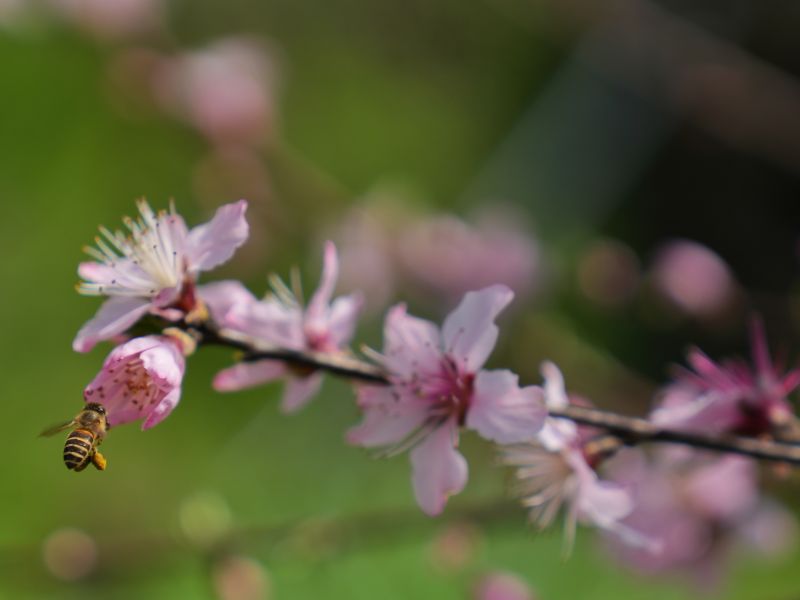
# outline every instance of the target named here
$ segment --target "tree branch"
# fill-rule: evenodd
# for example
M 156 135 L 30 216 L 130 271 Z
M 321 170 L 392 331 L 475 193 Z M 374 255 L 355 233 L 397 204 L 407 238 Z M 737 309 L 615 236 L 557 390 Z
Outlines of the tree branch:
M 645 419 L 621 415 L 594 408 L 571 405 L 561 409 L 548 409 L 549 417 L 572 420 L 577 423 L 602 429 L 616 436 L 627 445 L 635 445 L 643 443 L 663 443 L 680 444 L 703 449 L 742 455 L 757 459 L 782 462 L 800 465 L 800 446 L 779 442 L 732 435 L 712 435 L 673 430 L 660 427 Z M 322 371 L 357 381 L 379 385 L 389 385 L 388 374 L 380 367 L 349 355 L 337 356 L 323 353 L 291 350 L 267 344 L 237 331 L 225 329 L 214 330 L 204 326 L 196 329 L 201 335 L 203 344 L 229 347 L 243 352 L 243 361 L 250 362 L 261 360 L 280 360 L 301 372 Z

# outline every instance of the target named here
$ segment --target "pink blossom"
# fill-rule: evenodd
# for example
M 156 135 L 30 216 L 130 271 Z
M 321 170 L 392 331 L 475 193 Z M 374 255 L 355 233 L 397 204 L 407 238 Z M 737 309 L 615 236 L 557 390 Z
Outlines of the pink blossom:
M 244 38 L 226 38 L 203 49 L 181 54 L 164 62 L 155 79 L 155 95 L 159 102 L 169 111 L 187 122 L 215 143 L 228 144 L 260 145 L 275 129 L 275 67 L 267 51 L 257 40 Z
M 656 287 L 686 313 L 699 317 L 710 317 L 724 310 L 736 296 L 738 289 L 729 267 L 715 252 L 703 245 L 689 240 L 675 240 L 662 247 L 656 257 L 652 270 L 652 278 Z
M 172 210 L 155 214 L 145 200 L 137 202 L 140 213 L 139 220 L 125 219 L 129 232 L 128 236 L 119 231 L 113 233 L 104 227 L 100 229 L 102 236 L 96 238 L 97 247 L 85 250 L 96 261 L 80 263 L 78 273 L 84 280 L 77 288 L 84 295 L 109 296 L 97 313 L 78 333 L 73 343 L 75 351 L 87 352 L 98 342 L 112 338 L 124 332 L 148 312 L 174 317 L 176 311 L 189 310 L 194 306 L 179 306 L 193 303 L 194 283 L 199 272 L 210 270 L 227 261 L 248 237 L 248 226 L 244 216 L 248 203 L 243 200 L 220 207 L 210 222 L 188 230 L 182 217 Z
M 422 220 L 406 230 L 398 241 L 397 252 L 400 269 L 410 281 L 419 285 L 427 292 L 446 299 L 460 298 L 465 292 L 492 284 L 505 284 L 519 295 L 525 295 L 533 289 L 541 272 L 540 251 L 533 237 L 520 229 L 512 215 L 504 219 L 493 206 L 493 213 L 480 214 L 475 225 L 471 225 L 454 216 L 444 215 Z
M 353 335 L 362 303 L 360 292 L 331 301 L 338 276 L 338 260 L 335 246 L 329 241 L 325 246 L 323 270 L 320 285 L 306 307 L 283 283 L 277 282 L 275 295 L 260 301 L 247 297 L 244 292 L 237 292 L 241 301 L 233 303 L 224 318 L 229 327 L 243 332 L 255 339 L 285 349 L 335 354 L 343 352 Z M 296 411 L 307 403 L 319 389 L 322 379 L 321 373 L 297 373 L 283 363 L 271 360 L 244 362 L 219 372 L 214 380 L 214 388 L 221 391 L 241 390 L 281 378 L 287 379 L 281 408 L 288 412 Z M 219 303 L 212 300 L 210 306 L 219 310 Z
M 653 422 L 662 426 L 691 430 L 719 432 L 734 432 L 752 435 L 771 433 L 789 423 L 793 418 L 793 411 L 787 397 L 800 383 L 800 369 L 793 369 L 785 373 L 771 361 L 762 322 L 754 318 L 751 328 L 753 367 L 741 361 L 727 361 L 716 363 L 697 348 L 689 352 L 688 361 L 693 370 L 681 370 L 677 380 L 662 392 L 658 405 L 650 415 Z
M 467 480 L 467 462 L 457 450 L 460 426 L 465 426 L 478 432 L 482 437 L 500 443 L 512 443 L 531 439 L 542 426 L 545 414 L 541 389 L 535 386 L 519 388 L 517 376 L 506 370 L 489 371 L 481 369 L 496 343 L 498 329 L 493 320 L 513 299 L 513 292 L 505 286 L 495 285 L 476 292 L 467 293 L 461 303 L 446 319 L 441 331 L 433 323 L 408 315 L 403 304 L 390 309 L 385 323 L 383 364 L 389 374 L 390 386 L 363 386 L 358 389 L 358 401 L 364 413 L 364 421 L 348 433 L 350 443 L 368 447 L 390 447 L 394 452 L 411 448 L 414 493 L 419 506 L 429 515 L 440 514 L 448 497 L 462 490 Z
M 770 542 L 786 539 L 768 525 L 776 520 L 782 524 L 783 532 L 791 534 L 795 528 L 794 521 L 773 504 L 763 501 L 759 496 L 756 465 L 752 460 L 736 456 L 719 456 L 698 453 L 688 448 L 673 447 L 659 450 L 649 458 L 637 451 L 628 451 L 610 464 L 614 479 L 630 488 L 636 497 L 636 506 L 623 522 L 660 543 L 660 553 L 646 553 L 634 547 L 620 545 L 616 539 L 610 539 L 616 555 L 623 563 L 639 571 L 650 573 L 687 572 L 694 576 L 698 583 L 709 585 L 716 583 L 733 548 L 738 545 L 756 551 L 769 550 Z M 763 546 L 753 545 L 753 532 L 758 537 L 760 533 Z M 760 530 L 760 523 L 766 523 L 767 527 Z
M 519 216 L 495 203 L 480 210 L 469 223 L 452 214 L 419 215 L 410 210 L 406 196 L 391 188 L 380 188 L 370 193 L 370 198 L 344 215 L 334 233 L 343 256 L 348 258 L 342 277 L 347 284 L 365 290 L 369 309 L 382 309 L 396 287 L 410 288 L 425 300 L 438 299 L 454 303 L 467 292 L 494 284 L 505 284 L 521 297 L 536 290 L 542 279 L 542 257 L 537 241 L 521 226 Z
M 105 361 L 101 370 L 95 378 L 84 390 L 85 401 L 103 404 L 106 410 L 109 425 L 116 426 L 144 418 L 143 430 L 158 424 L 168 416 L 178 403 L 181 393 L 181 384 L 185 369 L 185 360 L 178 341 L 168 336 L 147 336 L 133 339 L 113 349 Z
M 635 508 L 631 492 L 623 486 L 600 478 L 595 470 L 597 457 L 587 455 L 585 444 L 589 441 L 585 432 L 571 421 L 549 417 L 534 442 L 513 445 L 503 449 L 504 463 L 517 467 L 518 492 L 524 505 L 530 509 L 529 519 L 541 529 L 549 527 L 563 506 L 566 512 L 565 531 L 567 553 L 572 546 L 577 522 L 595 526 L 611 532 L 629 544 L 655 551 L 656 547 L 652 541 L 621 522 Z M 562 408 L 569 403 L 562 374 L 554 363 L 544 362 L 541 369 L 545 380 L 545 400 L 548 408 Z

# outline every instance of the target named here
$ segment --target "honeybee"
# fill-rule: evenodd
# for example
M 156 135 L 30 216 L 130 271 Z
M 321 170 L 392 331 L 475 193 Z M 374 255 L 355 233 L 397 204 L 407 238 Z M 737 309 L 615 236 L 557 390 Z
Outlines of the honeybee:
M 104 438 L 109 427 L 107 421 L 105 408 L 101 404 L 95 403 L 88 403 L 83 410 L 70 420 L 42 431 L 41 436 L 51 436 L 66 429 L 73 428 L 66 440 L 63 455 L 65 464 L 68 469 L 78 472 L 84 470 L 90 462 L 99 470 L 105 470 L 107 461 L 97 449 Z

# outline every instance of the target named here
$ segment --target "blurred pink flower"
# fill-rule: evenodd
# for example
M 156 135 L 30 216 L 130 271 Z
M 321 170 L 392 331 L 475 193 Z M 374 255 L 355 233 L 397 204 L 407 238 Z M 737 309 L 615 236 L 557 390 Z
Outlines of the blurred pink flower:
M 178 341 L 169 336 L 147 336 L 133 339 L 113 349 L 105 361 L 101 370 L 95 378 L 84 390 L 85 401 L 99 403 L 105 407 L 109 426 L 116 426 L 144 418 L 142 429 L 147 429 L 163 421 L 177 405 L 181 394 L 181 385 L 185 369 L 185 360 Z
M 305 307 L 283 283 L 276 283 L 276 295 L 260 301 L 247 297 L 247 293 L 241 290 L 236 291 L 236 296 L 240 301 L 233 303 L 222 319 L 231 327 L 243 332 L 257 340 L 286 349 L 334 354 L 342 352 L 353 336 L 362 302 L 360 292 L 337 298 L 331 302 L 338 274 L 338 260 L 335 246 L 330 241 L 325 246 L 323 271 L 319 287 Z M 280 378 L 287 379 L 282 405 L 283 411 L 292 412 L 304 406 L 318 390 L 322 381 L 322 373 L 297 373 L 285 364 L 273 360 L 240 363 L 217 374 L 214 380 L 215 390 L 230 391 L 252 387 Z M 212 298 L 210 309 L 220 311 L 220 302 Z M 209 287 L 204 292 L 208 298 Z
M 378 190 L 372 193 L 373 198 L 348 211 L 335 229 L 334 236 L 339 242 L 342 255 L 348 257 L 348 265 L 341 275 L 347 284 L 364 290 L 370 311 L 384 308 L 395 288 L 401 286 L 428 301 L 435 300 L 439 303 L 454 303 L 467 292 L 494 284 L 505 284 L 521 297 L 533 292 L 540 282 L 542 274 L 541 254 L 536 240 L 519 226 L 520 219 L 494 204 L 479 211 L 472 225 L 450 214 L 420 215 L 409 209 L 405 197 L 392 190 Z
M 66 19 L 91 34 L 101 38 L 119 38 L 155 30 L 160 26 L 163 18 L 163 0 L 47 0 L 52 8 Z
M 520 576 L 507 572 L 496 571 L 487 574 L 481 579 L 476 587 L 474 596 L 475 600 L 534 600 L 535 596 L 529 585 Z
M 470 225 L 454 216 L 445 215 L 424 219 L 406 230 L 398 239 L 397 251 L 399 267 L 404 276 L 433 295 L 448 300 L 460 298 L 465 292 L 494 284 L 505 284 L 521 297 L 530 292 L 534 286 L 540 269 L 539 249 L 533 237 L 523 232 L 510 220 L 496 213 L 491 215 L 487 213 L 479 217 L 475 226 Z
M 154 80 L 155 96 L 165 109 L 189 123 L 214 143 L 229 144 L 262 145 L 275 130 L 275 66 L 265 47 L 255 39 L 241 38 L 226 38 L 218 41 L 204 49 L 185 53 L 164 61 Z
M 728 266 L 715 252 L 703 245 L 690 240 L 675 240 L 663 246 L 657 253 L 651 272 L 651 276 L 655 286 L 659 290 L 685 312 L 693 316 L 703 318 L 714 316 L 724 311 L 734 299 L 737 293 L 737 285 Z
M 433 323 L 408 315 L 403 304 L 390 309 L 385 324 L 384 354 L 380 359 L 389 374 L 391 386 L 361 386 L 358 390 L 358 401 L 365 414 L 363 422 L 348 432 L 348 442 L 367 447 L 390 447 L 392 453 L 411 448 L 412 478 L 416 499 L 423 511 L 430 515 L 440 514 L 448 497 L 461 491 L 467 480 L 467 462 L 456 449 L 461 425 L 477 431 L 482 437 L 500 443 L 512 443 L 531 439 L 542 426 L 545 415 L 541 389 L 534 386 L 519 389 L 517 376 L 506 370 L 488 371 L 481 368 L 495 345 L 498 333 L 494 320 L 513 298 L 513 292 L 505 286 L 495 285 L 476 292 L 467 293 L 461 303 L 446 319 L 441 331 Z
M 712 585 L 717 582 L 729 553 L 737 544 L 753 550 L 761 550 L 750 543 L 751 532 L 761 533 L 761 541 L 766 546 L 773 540 L 779 543 L 786 539 L 785 533 L 794 531 L 794 523 L 771 504 L 763 502 L 759 496 L 756 465 L 751 460 L 736 456 L 717 456 L 698 453 L 687 448 L 670 448 L 656 452 L 650 460 L 638 451 L 629 451 L 611 464 L 615 479 L 631 488 L 636 498 L 636 507 L 624 521 L 626 525 L 636 528 L 660 543 L 661 552 L 647 553 L 619 544 L 617 540 L 609 540 L 621 561 L 634 569 L 649 573 L 680 571 L 691 573 L 702 585 Z M 766 523 L 778 514 L 785 528 L 781 533 L 768 525 L 762 530 L 750 526 L 756 522 Z
M 171 316 L 176 304 L 190 302 L 197 274 L 214 268 L 230 259 L 236 249 L 244 243 L 248 235 L 248 226 L 244 216 L 248 203 L 244 200 L 220 207 L 210 222 L 188 230 L 182 217 L 173 211 L 154 213 L 145 200 L 137 202 L 140 213 L 139 220 L 125 219 L 130 235 L 101 228 L 102 237 L 96 237 L 97 247 L 85 250 L 97 261 L 80 263 L 78 273 L 85 281 L 79 284 L 78 291 L 84 295 L 110 296 L 94 317 L 81 328 L 72 345 L 77 352 L 87 352 L 98 342 L 112 338 L 124 332 L 149 311 Z
M 800 385 L 800 367 L 784 373 L 772 362 L 767 345 L 763 324 L 760 319 L 753 319 L 751 327 L 753 368 L 742 361 L 725 361 L 717 364 L 697 348 L 689 352 L 688 361 L 692 370 L 682 369 L 676 381 L 662 392 L 657 407 L 651 412 L 651 421 L 662 426 L 691 430 L 719 432 L 733 432 L 751 435 L 773 433 L 793 420 L 793 409 L 787 397 Z
M 502 448 L 503 459 L 506 464 L 517 467 L 518 492 L 524 506 L 530 508 L 530 520 L 541 529 L 549 527 L 563 506 L 566 512 L 565 531 L 565 551 L 569 552 L 574 542 L 576 525 L 579 521 L 611 532 L 626 543 L 653 551 L 658 550 L 654 543 L 634 529 L 623 524 L 622 520 L 634 509 L 633 499 L 628 489 L 611 481 L 601 480 L 596 472 L 596 457 L 587 456 L 585 448 L 588 436 L 573 421 L 548 417 L 535 441 Z M 562 374 L 553 362 L 545 362 L 542 366 L 546 404 L 548 409 L 564 408 L 569 403 Z

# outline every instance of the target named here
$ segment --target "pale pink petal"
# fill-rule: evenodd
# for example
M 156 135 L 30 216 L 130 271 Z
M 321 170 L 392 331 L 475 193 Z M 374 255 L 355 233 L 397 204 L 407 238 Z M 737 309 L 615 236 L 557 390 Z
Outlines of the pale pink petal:
M 246 305 L 257 301 L 253 295 L 241 282 L 233 280 L 225 280 L 198 286 L 197 291 L 200 297 L 207 305 L 214 321 L 219 325 L 227 326 L 227 315 L 235 305 Z
M 545 381 L 544 386 L 544 390 L 547 407 L 555 409 L 562 409 L 568 406 L 569 402 L 566 391 L 564 378 L 558 367 L 553 363 L 549 361 L 544 361 L 540 367 L 540 371 Z
M 736 427 L 742 420 L 742 413 L 737 401 L 736 393 L 728 394 L 711 391 L 701 394 L 680 384 L 668 387 L 663 396 L 662 402 L 651 414 L 651 420 L 657 425 L 667 428 L 678 428 L 689 431 L 712 431 L 717 432 L 729 430 Z
M 384 333 L 384 352 L 386 359 L 386 366 L 390 372 L 404 378 L 414 376 L 425 370 L 438 370 L 441 359 L 441 342 L 438 328 L 432 322 L 408 315 L 404 304 L 400 304 L 390 308 L 385 322 Z
M 176 286 L 172 287 L 168 287 L 160 290 L 151 300 L 152 304 L 156 307 L 167 307 L 178 299 L 182 288 L 181 286 Z
M 347 345 L 353 337 L 358 320 L 358 316 L 363 305 L 363 296 L 359 291 L 348 296 L 339 297 L 332 303 L 327 325 L 332 342 L 337 348 L 341 348 Z
M 696 509 L 709 518 L 721 520 L 738 518 L 751 513 L 759 500 L 759 492 L 756 479 L 757 475 L 755 463 L 751 460 L 736 456 L 724 456 L 709 464 L 700 466 L 687 478 L 684 491 Z
M 634 507 L 634 502 L 630 491 L 612 482 L 599 480 L 595 477 L 584 483 L 579 493 L 577 505 L 580 517 L 599 527 L 609 529 L 616 523 L 630 514 Z
M 546 410 L 544 406 L 544 392 L 537 386 L 518 388 L 518 376 L 507 370 L 479 372 L 474 383 L 474 393 L 471 405 L 467 414 L 466 425 L 487 439 L 502 444 L 510 444 L 533 440 L 542 427 L 546 416 Z
M 303 329 L 303 318 L 302 309 L 298 306 L 287 306 L 273 299 L 268 299 L 262 301 L 236 304 L 232 306 L 226 315 L 226 321 L 229 326 L 244 332 L 264 342 L 290 349 L 305 350 L 305 337 Z
M 305 377 L 289 377 L 286 382 L 281 406 L 281 410 L 285 413 L 289 414 L 297 411 L 306 405 L 320 389 L 323 377 L 321 373 L 314 373 Z
M 458 441 L 458 433 L 456 421 L 452 419 L 430 433 L 426 439 L 413 449 L 410 456 L 413 470 L 412 480 L 417 503 L 427 515 L 434 516 L 441 513 L 449 497 L 460 492 L 466 484 L 468 475 L 468 468 L 466 460 L 455 448 Z
M 80 277 L 86 280 L 97 283 L 103 283 L 107 284 L 112 282 L 118 274 L 117 269 L 106 264 L 93 261 L 79 263 L 78 269 L 78 273 Z
M 172 411 L 177 405 L 180 399 L 182 388 L 178 387 L 166 395 L 152 410 L 141 426 L 142 431 L 153 427 L 163 421 Z
M 245 242 L 249 234 L 249 227 L 244 215 L 247 208 L 247 200 L 240 201 L 222 206 L 217 210 L 212 220 L 191 230 L 186 241 L 186 256 L 190 272 L 207 271 L 229 260 L 237 249 Z
M 578 433 L 577 425 L 571 420 L 548 417 L 538 436 L 538 441 L 547 449 L 551 451 L 558 451 L 575 439 Z M 569 404 L 563 376 L 557 366 L 548 360 L 541 364 L 540 370 L 544 378 L 544 395 L 546 407 L 552 409 L 562 409 Z
M 324 319 L 330 300 L 333 294 L 338 276 L 338 259 L 335 245 L 329 241 L 325 245 L 323 261 L 323 268 L 319 286 L 310 300 L 308 304 L 306 313 L 309 320 L 312 321 L 319 319 Z
M 170 340 L 152 346 L 141 351 L 140 358 L 145 368 L 155 384 L 162 389 L 168 389 L 180 385 L 185 371 L 185 358 L 179 350 L 178 345 Z M 130 347 L 135 347 L 132 343 Z
M 424 423 L 428 417 L 427 405 L 418 399 L 410 398 L 406 401 L 398 401 L 397 393 L 387 386 L 359 386 L 358 391 L 359 404 L 364 411 L 363 422 L 347 431 L 347 441 L 351 444 L 367 447 L 386 446 L 402 442 Z
M 484 364 L 495 345 L 498 335 L 498 329 L 494 322 L 499 313 L 512 301 L 514 295 L 511 289 L 503 285 L 494 285 L 475 292 L 467 293 L 460 304 L 446 319 L 443 326 L 444 351 L 454 359 L 468 372 L 475 372 Z
M 89 352 L 98 342 L 109 339 L 126 331 L 148 312 L 149 301 L 141 298 L 127 297 L 112 297 L 105 301 L 93 318 L 88 321 L 80 330 L 73 342 L 73 349 L 78 352 Z
M 257 386 L 282 377 L 286 374 L 286 365 L 279 361 L 265 361 L 239 363 L 216 374 L 213 381 L 213 386 L 215 390 L 224 392 L 241 390 Z

